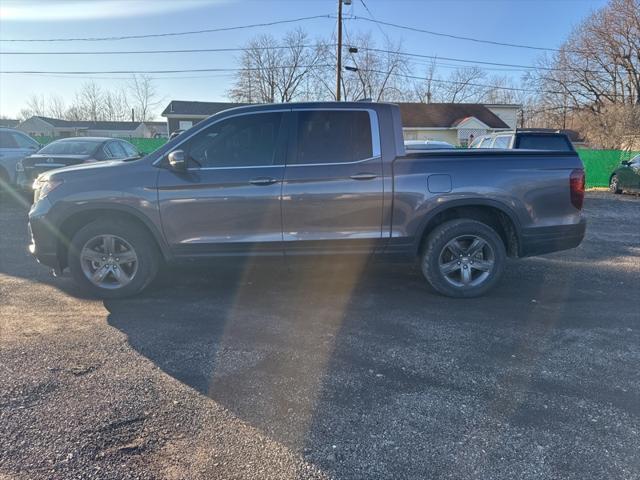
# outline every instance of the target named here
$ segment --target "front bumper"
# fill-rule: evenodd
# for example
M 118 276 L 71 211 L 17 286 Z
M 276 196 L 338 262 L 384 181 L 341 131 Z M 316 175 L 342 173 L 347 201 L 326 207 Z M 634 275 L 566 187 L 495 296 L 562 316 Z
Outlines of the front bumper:
M 49 200 L 45 197 L 32 206 L 29 216 L 28 230 L 30 241 L 28 251 L 35 257 L 38 262 L 56 270 L 60 270 L 61 266 L 58 256 L 58 237 L 57 228 L 47 220 L 47 214 L 51 206 Z
M 582 218 L 579 223 L 568 225 L 561 225 L 549 227 L 542 227 L 526 229 L 522 232 L 520 254 L 521 257 L 539 255 L 574 248 L 580 245 L 585 235 L 586 229 L 586 219 Z

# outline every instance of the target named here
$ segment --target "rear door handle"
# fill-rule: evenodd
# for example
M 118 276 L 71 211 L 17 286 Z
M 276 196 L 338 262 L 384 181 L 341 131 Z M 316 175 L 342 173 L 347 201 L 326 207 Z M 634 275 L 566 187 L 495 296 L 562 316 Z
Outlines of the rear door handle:
M 371 180 L 377 178 L 377 175 L 370 173 L 359 173 L 357 174 L 351 175 L 350 179 L 351 178 L 355 180 Z
M 259 177 L 249 180 L 249 181 L 252 185 L 263 186 L 273 185 L 274 184 L 278 182 L 278 180 L 274 178 L 270 177 Z

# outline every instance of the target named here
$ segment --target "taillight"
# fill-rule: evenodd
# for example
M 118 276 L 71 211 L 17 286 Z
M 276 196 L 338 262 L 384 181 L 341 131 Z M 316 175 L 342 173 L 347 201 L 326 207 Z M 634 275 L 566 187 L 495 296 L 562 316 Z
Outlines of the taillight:
M 573 169 L 570 175 L 570 190 L 571 202 L 576 209 L 581 210 L 583 206 L 584 201 L 585 187 L 585 175 L 583 169 Z

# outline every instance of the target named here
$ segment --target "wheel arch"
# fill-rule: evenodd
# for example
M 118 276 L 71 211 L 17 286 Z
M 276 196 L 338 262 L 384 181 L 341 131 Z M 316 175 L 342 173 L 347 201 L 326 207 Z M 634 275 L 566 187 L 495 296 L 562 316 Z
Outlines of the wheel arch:
M 520 257 L 521 239 L 521 229 L 520 224 L 514 211 L 503 203 L 486 199 L 465 199 L 463 200 L 454 200 L 447 202 L 431 211 L 423 221 L 416 237 L 415 253 L 419 255 L 423 251 L 428 234 L 437 226 L 449 220 L 468 218 L 482 222 L 494 229 L 502 239 L 509 257 Z
M 112 220 L 120 220 L 134 223 L 142 227 L 154 240 L 164 259 L 167 260 L 170 258 L 170 251 L 161 233 L 149 219 L 142 215 L 134 209 L 124 206 L 110 206 L 92 205 L 92 206 L 76 210 L 59 223 L 59 233 L 57 241 L 56 252 L 60 265 L 64 269 L 67 265 L 67 258 L 68 250 L 71 240 L 77 231 L 87 225 L 97 220 L 107 219 Z

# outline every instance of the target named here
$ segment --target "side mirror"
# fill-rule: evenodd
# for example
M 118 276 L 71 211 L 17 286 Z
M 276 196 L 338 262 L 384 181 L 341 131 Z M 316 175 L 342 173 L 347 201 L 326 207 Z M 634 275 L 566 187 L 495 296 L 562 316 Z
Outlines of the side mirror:
M 183 150 L 174 150 L 168 154 L 168 160 L 169 164 L 173 170 L 177 171 L 181 171 L 181 172 L 186 170 L 186 161 L 185 154 Z
M 631 162 L 629 161 L 621 161 L 621 164 L 626 166 L 630 165 Z

